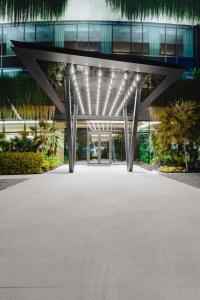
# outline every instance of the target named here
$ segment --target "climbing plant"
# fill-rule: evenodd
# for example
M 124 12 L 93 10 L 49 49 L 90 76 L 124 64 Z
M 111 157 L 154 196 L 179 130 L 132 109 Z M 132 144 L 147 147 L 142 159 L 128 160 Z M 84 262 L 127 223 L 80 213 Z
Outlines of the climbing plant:
M 128 19 L 142 18 L 151 16 L 158 17 L 162 15 L 175 18 L 178 20 L 186 18 L 193 21 L 200 21 L 200 6 L 199 0 L 130 0 L 105 0 L 108 5 L 110 5 L 115 10 L 121 11 L 122 15 L 128 17 Z M 0 0 L 0 16 L 4 18 L 15 22 L 40 19 L 48 20 L 60 17 L 63 13 L 68 4 L 69 0 L 31 0 Z
M 158 17 L 162 15 L 179 20 L 186 18 L 192 21 L 200 21 L 200 1 L 198 0 L 158 0 L 105 0 L 113 9 L 121 11 L 122 15 L 127 17 L 129 19 L 145 18 L 150 16 L 154 17 Z
M 35 20 L 39 18 L 45 19 L 50 19 L 57 18 L 63 14 L 68 3 L 68 0 L 30 0 L 0 0 L 0 13 L 1 17 L 8 19 L 15 22 L 30 20 Z
M 39 86 L 34 79 L 27 75 L 19 75 L 15 77 L 0 77 L 0 119 L 17 119 L 17 115 L 23 119 L 42 120 L 48 120 L 53 119 L 55 108 L 51 101 L 42 90 Z

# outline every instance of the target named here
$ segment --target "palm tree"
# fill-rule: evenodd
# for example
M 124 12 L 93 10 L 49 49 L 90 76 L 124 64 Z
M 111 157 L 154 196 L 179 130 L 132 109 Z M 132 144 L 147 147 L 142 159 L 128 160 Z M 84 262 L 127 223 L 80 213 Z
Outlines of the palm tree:
M 38 130 L 34 127 L 30 126 L 30 128 L 31 132 L 34 137 L 33 144 L 36 151 L 36 152 L 40 151 L 44 153 L 45 155 L 49 156 L 56 155 L 58 150 L 61 145 L 61 138 L 57 128 L 54 124 L 48 124 L 47 122 L 41 121 L 39 124 L 39 130 Z
M 160 112 L 158 112 L 158 116 L 161 123 L 156 126 L 155 135 L 157 135 L 159 144 L 162 149 L 167 149 L 173 144 L 178 144 L 183 146 L 185 165 L 186 171 L 188 171 L 187 148 L 187 143 L 198 143 L 200 140 L 200 106 L 196 102 L 192 101 L 185 101 L 181 100 L 171 104 Z

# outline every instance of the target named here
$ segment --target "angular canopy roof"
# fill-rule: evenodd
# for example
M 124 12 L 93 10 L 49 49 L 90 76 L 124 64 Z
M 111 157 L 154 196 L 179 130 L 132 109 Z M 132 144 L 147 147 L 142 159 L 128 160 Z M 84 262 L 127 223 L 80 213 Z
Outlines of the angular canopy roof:
M 139 110 L 141 114 L 147 109 L 149 105 L 175 81 L 179 78 L 183 71 L 183 67 L 166 63 L 143 59 L 138 57 L 112 54 L 107 54 L 51 47 L 47 47 L 40 44 L 13 41 L 13 48 L 25 67 L 32 75 L 43 89 L 55 105 L 61 115 L 65 115 L 65 108 L 63 96 L 63 89 L 62 78 L 56 87 L 49 73 L 53 66 L 59 66 L 59 68 L 64 70 L 67 66 L 70 71 L 69 78 L 73 92 L 73 96 L 77 99 L 78 107 L 78 119 L 107 119 L 119 120 L 123 119 L 123 107 L 126 106 L 129 115 L 132 115 L 135 96 L 138 86 L 142 91 L 142 96 Z M 57 78 L 60 76 L 58 72 Z

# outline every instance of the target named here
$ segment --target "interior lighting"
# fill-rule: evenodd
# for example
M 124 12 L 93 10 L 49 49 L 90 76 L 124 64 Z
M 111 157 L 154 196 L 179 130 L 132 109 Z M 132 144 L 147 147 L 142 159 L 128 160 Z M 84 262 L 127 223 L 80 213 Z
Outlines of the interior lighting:
M 139 81 L 140 79 L 140 75 L 138 73 L 136 76 L 136 81 Z
M 89 80 L 89 71 L 87 67 L 85 73 L 86 78 L 85 76 L 86 80 L 86 85 L 87 99 L 87 103 L 89 115 L 93 114 L 92 113 L 91 108 L 91 100 L 90 95 Z
M 101 70 L 99 70 L 98 77 L 98 81 L 97 94 L 97 98 L 96 111 L 96 115 L 100 114 L 99 113 L 99 109 L 100 99 L 101 83 L 101 78 L 102 74 Z
M 112 76 L 113 72 L 112 72 L 110 81 L 108 89 L 106 98 L 105 103 L 103 110 L 103 117 L 105 115 L 108 104 L 109 98 L 110 98 L 110 94 L 112 89 L 113 81 L 113 77 Z
M 134 90 L 135 90 L 136 84 L 134 81 L 133 84 L 132 83 L 126 94 L 122 100 L 122 101 L 120 105 L 117 110 L 116 115 L 117 116 L 118 116 L 123 108 L 123 107 L 127 102 Z
M 113 103 L 109 112 L 109 116 L 111 116 L 116 105 L 116 104 L 118 101 L 122 91 L 125 85 L 125 81 L 127 78 L 127 74 L 125 73 L 122 80 L 117 93 L 114 99 Z
M 72 74 L 72 81 L 75 88 L 76 94 L 78 99 L 78 103 L 80 107 L 82 115 L 83 114 L 85 114 L 85 109 L 84 111 L 83 103 L 81 98 L 79 89 L 77 80 L 75 72 L 75 70 Z

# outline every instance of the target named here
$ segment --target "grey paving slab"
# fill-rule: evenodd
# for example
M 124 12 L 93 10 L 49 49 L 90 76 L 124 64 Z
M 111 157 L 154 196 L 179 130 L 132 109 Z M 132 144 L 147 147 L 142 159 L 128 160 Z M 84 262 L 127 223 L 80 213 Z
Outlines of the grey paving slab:
M 180 182 L 190 185 L 197 188 L 200 188 L 200 173 L 164 173 L 159 172 L 159 174 L 160 174 L 168 178 L 179 181 Z M 145 169 L 153 172 L 157 172 L 154 167 L 150 164 L 144 163 L 137 163 L 137 165 Z
M 88 300 L 149 300 L 200 299 L 200 190 L 191 186 L 181 183 L 136 167 L 134 173 L 127 173 L 125 166 L 97 167 L 77 166 L 76 174 L 69 174 L 63 165 L 57 173 L 34 176 L 20 184 L 2 191 L 0 197 L 0 299 L 19 300 L 29 299 Z
M 200 189 L 200 173 L 174 173 L 172 174 L 162 174 L 162 175 L 167 177 L 181 182 L 187 184 L 191 185 Z
M 10 178 L 4 179 L 0 178 L 0 191 L 10 187 L 24 181 L 25 180 L 26 180 L 25 178 L 21 179 L 13 179 L 15 178 L 11 179 L 13 178 L 8 179 Z

